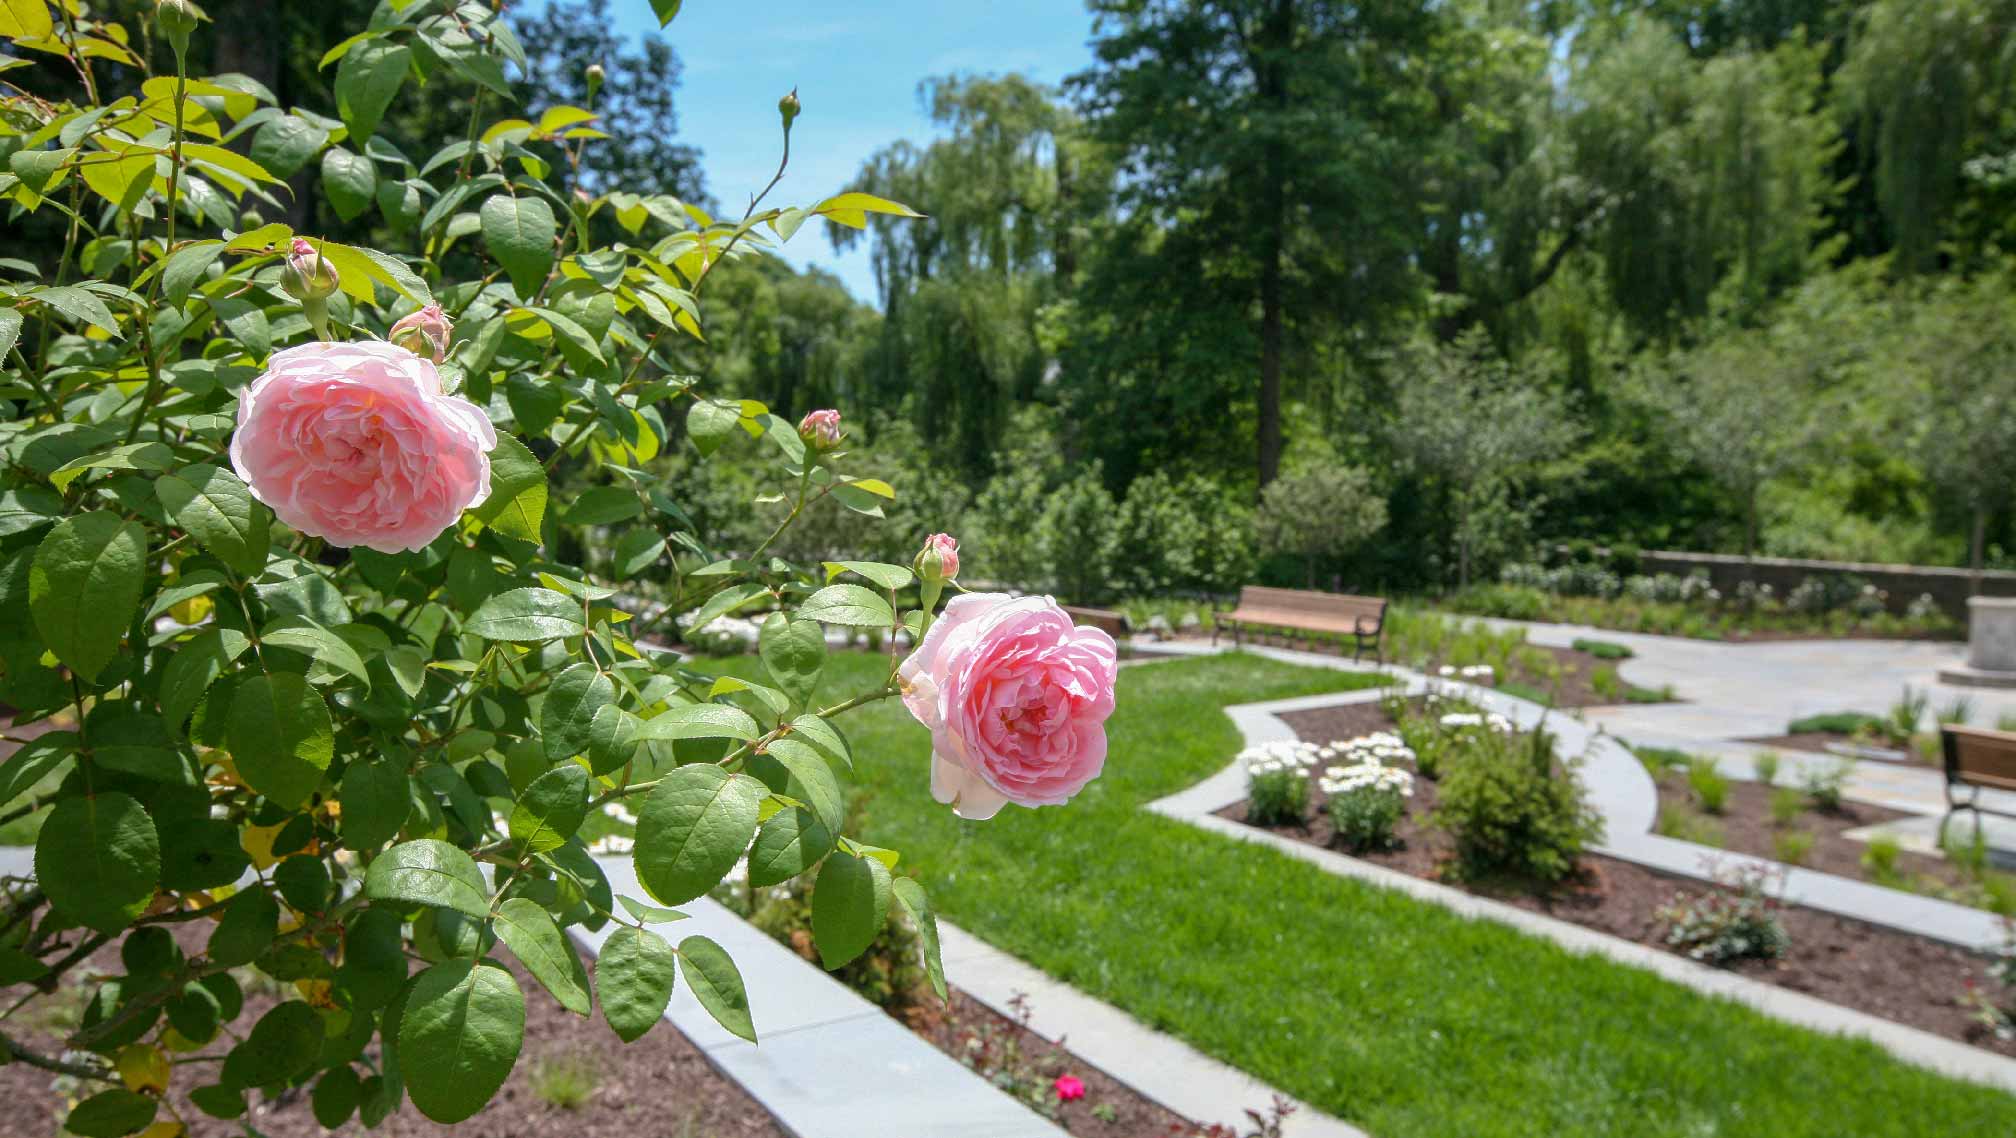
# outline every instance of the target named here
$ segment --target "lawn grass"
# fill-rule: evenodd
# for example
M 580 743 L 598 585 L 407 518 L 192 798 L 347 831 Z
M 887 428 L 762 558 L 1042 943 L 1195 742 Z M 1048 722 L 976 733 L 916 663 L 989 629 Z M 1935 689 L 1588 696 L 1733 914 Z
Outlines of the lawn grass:
M 1008 809 L 990 822 L 961 822 L 928 796 L 928 737 L 893 700 L 845 716 L 866 803 L 866 839 L 902 850 L 902 868 L 919 874 L 944 917 L 1064 980 L 1382 1138 L 1617 1135 L 1826 1136 L 2016 1133 L 2016 1098 L 1904 1065 L 1873 1045 L 1804 1031 L 1625 966 L 1570 953 L 1550 943 L 1318 869 L 1263 846 L 1237 842 L 1140 809 L 1142 803 L 1192 784 L 1225 764 L 1242 743 L 1220 706 L 1359 686 L 1370 679 L 1238 655 L 1123 668 L 1107 772 L 1067 808 Z M 829 695 L 853 694 L 887 674 L 883 660 L 840 655 L 828 667 Z

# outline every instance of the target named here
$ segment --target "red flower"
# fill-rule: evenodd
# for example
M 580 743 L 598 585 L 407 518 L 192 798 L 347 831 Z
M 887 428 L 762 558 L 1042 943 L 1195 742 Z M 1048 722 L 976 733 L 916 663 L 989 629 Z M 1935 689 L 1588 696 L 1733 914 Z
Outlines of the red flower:
M 1081 1080 L 1071 1075 L 1062 1075 L 1057 1078 L 1053 1084 L 1055 1092 L 1061 1101 L 1074 1101 L 1084 1098 L 1086 1091 L 1085 1086 Z

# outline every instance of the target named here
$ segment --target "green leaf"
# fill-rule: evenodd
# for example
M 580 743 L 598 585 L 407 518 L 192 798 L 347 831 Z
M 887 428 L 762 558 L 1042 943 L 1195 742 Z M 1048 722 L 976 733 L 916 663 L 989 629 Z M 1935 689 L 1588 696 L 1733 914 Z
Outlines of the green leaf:
M 56 525 L 38 546 L 29 574 L 29 601 L 32 618 L 47 647 L 82 679 L 93 680 L 114 657 L 139 604 L 147 545 L 145 528 L 109 512 L 96 512 L 70 517 Z
M 536 196 L 514 197 L 508 194 L 495 194 L 485 200 L 479 214 L 483 238 L 490 253 L 506 270 L 520 299 L 528 298 L 536 292 L 553 266 L 558 228 L 552 209 L 544 199 Z
M 311 1111 L 319 1125 L 327 1131 L 341 1127 L 355 1111 L 361 1097 L 361 1081 L 353 1068 L 346 1064 L 328 1070 L 317 1082 L 311 1096 Z
M 52 731 L 35 738 L 0 763 L 0 807 L 11 805 L 16 798 L 30 791 L 45 777 L 78 752 L 79 736 L 72 731 Z
M 169 256 L 162 271 L 163 295 L 175 306 L 183 305 L 192 290 L 206 278 L 208 268 L 224 253 L 224 244 L 218 240 L 205 240 L 186 245 Z
M 74 920 L 102 932 L 117 933 L 142 913 L 153 897 L 159 880 L 161 859 L 156 827 L 144 808 L 133 797 L 117 792 L 102 792 L 91 796 L 68 798 L 58 803 L 45 821 L 36 840 L 34 860 L 37 880 L 53 905 Z
M 759 634 L 759 653 L 766 668 L 779 687 L 801 705 L 808 701 L 815 690 L 825 661 L 826 647 L 823 630 L 817 622 L 808 620 L 791 621 L 782 613 L 775 613 L 765 619 Z
M 10 489 L 0 494 L 0 538 L 28 531 L 53 523 L 60 519 L 64 510 L 62 498 L 46 488 L 32 484 Z
M 537 903 L 524 896 L 506 900 L 500 907 L 494 925 L 498 936 L 520 959 L 532 974 L 566 1010 L 585 1017 L 592 1013 L 592 1005 L 587 974 L 553 917 Z
M 500 432 L 498 445 L 490 454 L 492 494 L 470 512 L 483 524 L 507 536 L 536 544 L 541 540 L 541 526 L 549 492 L 544 468 L 520 441 L 510 434 Z
M 647 528 L 637 527 L 626 530 L 617 541 L 613 553 L 617 575 L 625 580 L 642 576 L 657 564 L 665 548 L 665 541 L 658 532 Z
M 944 974 L 937 924 L 925 890 L 913 877 L 896 878 L 892 887 L 893 897 L 915 928 L 923 947 L 928 978 L 934 990 L 941 1000 L 949 999 Z
M 628 897 L 618 897 L 619 904 L 635 919 L 644 923 L 667 923 L 680 920 L 688 919 L 688 914 L 676 910 L 652 906 Z
M 539 587 L 525 587 L 498 594 L 483 603 L 465 624 L 465 630 L 486 639 L 520 642 L 533 642 L 580 635 L 586 631 L 581 605 L 559 592 Z
M 389 761 L 369 761 L 358 755 L 350 760 L 340 784 L 339 799 L 341 806 L 340 831 L 345 847 L 367 854 L 396 836 L 407 820 L 411 806 L 410 780 L 403 769 Z
M 251 643 L 243 633 L 231 629 L 209 628 L 198 633 L 178 648 L 168 660 L 161 673 L 160 705 L 169 730 L 178 732 L 211 685 Z
M 283 807 L 295 810 L 306 804 L 320 785 L 333 757 L 333 727 L 325 699 L 302 676 L 284 672 L 251 676 L 233 690 L 226 730 L 227 746 L 246 785 Z
M 838 835 L 844 823 L 844 803 L 838 782 L 826 761 L 810 743 L 796 737 L 786 736 L 771 740 L 763 753 L 779 762 L 790 772 L 791 778 L 787 793 L 810 806 L 829 831 Z
M 754 719 L 742 710 L 724 703 L 675 704 L 658 715 L 641 723 L 637 735 L 637 741 L 710 738 L 727 738 L 746 741 L 754 740 L 760 732 Z
M 217 465 L 202 465 L 165 474 L 156 480 L 155 490 L 163 506 L 178 526 L 192 534 L 206 549 L 241 576 L 255 575 L 265 567 L 270 537 L 270 513 L 253 499 L 247 486 L 231 471 Z
M 452 909 L 478 919 L 488 919 L 491 909 L 483 878 L 474 860 L 465 852 L 443 841 L 424 837 L 391 847 L 372 861 L 366 877 L 365 892 L 374 901 Z
M 286 616 L 268 625 L 261 633 L 261 643 L 291 649 L 308 654 L 316 661 L 338 669 L 356 678 L 368 689 L 371 685 L 367 664 L 357 650 L 348 640 L 302 616 Z
M 114 1138 L 135 1133 L 149 1125 L 156 1115 L 157 1103 L 151 1096 L 120 1088 L 103 1091 L 84 1100 L 71 1110 L 62 1127 L 65 1132 L 87 1138 Z
M 750 583 L 728 587 L 713 595 L 696 610 L 687 626 L 689 631 L 700 632 L 716 619 L 770 594 L 767 588 L 759 584 Z
M 554 677 L 538 712 L 538 730 L 546 748 L 546 758 L 559 763 L 589 750 L 589 735 L 597 713 L 617 699 L 616 685 L 593 664 L 575 664 Z
M 754 1043 L 757 1039 L 749 1009 L 746 991 L 739 971 L 725 950 L 709 938 L 696 935 L 683 939 L 678 948 L 682 971 L 689 987 L 701 1004 L 722 1027 L 739 1037 Z
M 888 600 L 860 585 L 842 584 L 827 586 L 814 593 L 801 605 L 798 615 L 803 619 L 844 626 L 886 628 L 894 625 L 894 615 Z
M 90 741 L 90 753 L 93 764 L 159 782 L 194 785 L 192 772 L 172 743 L 161 716 L 145 710 L 131 700 L 103 701 L 93 708 L 86 720 L 86 732 Z
M 99 328 L 115 338 L 119 336 L 118 325 L 110 310 L 98 296 L 82 288 L 73 286 L 49 286 L 34 288 L 28 295 L 52 308 L 72 320 Z
M 325 195 L 340 219 L 348 222 L 369 208 L 375 198 L 377 185 L 375 165 L 369 158 L 336 145 L 324 152 L 321 163 L 321 182 Z
M 643 512 L 644 504 L 634 491 L 623 487 L 606 485 L 591 488 L 579 495 L 562 514 L 562 521 L 569 525 L 605 525 L 635 517 Z
M 352 918 L 344 938 L 343 962 L 338 974 L 341 984 L 359 1007 L 370 1009 L 389 1005 L 407 979 L 402 916 L 393 910 L 373 907 L 364 909 Z
M 661 29 L 667 26 L 678 16 L 684 0 L 651 0 L 652 9 L 659 20 Z
M 908 586 L 915 579 L 911 569 L 893 564 L 855 561 L 825 562 L 827 578 L 829 582 L 842 571 L 851 571 L 869 579 L 886 590 L 900 589 Z
M 811 209 L 813 214 L 827 217 L 831 221 L 855 229 L 866 228 L 866 214 L 873 213 L 915 218 L 924 217 L 906 205 L 861 192 L 846 192 L 824 200 Z
M 103 452 L 78 457 L 67 462 L 49 475 L 49 480 L 60 491 L 67 492 L 71 484 L 86 472 L 95 469 L 141 471 L 164 470 L 173 460 L 173 451 L 162 442 L 147 442 L 122 445 Z
M 611 934 L 596 962 L 595 979 L 605 1018 L 620 1039 L 629 1044 L 644 1035 L 663 1017 L 675 985 L 677 955 L 668 941 L 654 932 L 625 926 Z
M 567 762 L 543 773 L 530 784 L 516 801 L 509 819 L 509 835 L 526 853 L 542 853 L 564 844 L 579 828 L 587 814 L 589 781 L 587 772 L 577 764 Z
M 341 57 L 334 83 L 338 113 L 348 128 L 353 142 L 361 146 L 372 135 L 403 82 L 410 66 L 412 53 L 409 47 L 381 38 L 359 43 Z
M 276 935 L 280 904 L 264 889 L 253 889 L 236 895 L 231 899 L 210 938 L 206 950 L 212 962 L 227 966 L 237 966 L 251 963 L 270 945 Z
M 812 895 L 812 931 L 823 965 L 830 971 L 845 965 L 865 951 L 886 922 L 891 890 L 891 874 L 879 859 L 841 855 L 828 858 L 819 871 Z
M 289 114 L 270 119 L 263 123 L 254 134 L 249 153 L 250 160 L 275 177 L 284 180 L 301 168 L 329 141 L 332 132 L 299 116 Z
M 803 807 L 785 807 L 764 823 L 749 856 L 749 881 L 758 888 L 779 884 L 810 869 L 834 849 L 834 835 L 813 811 Z
M 290 1080 L 312 1068 L 321 1054 L 325 1037 L 321 1018 L 312 1007 L 302 1001 L 287 1001 L 279 1004 L 263 1015 L 245 1039 L 227 1054 L 222 1079 L 228 1084 L 248 1088 L 262 1087 Z
M 687 434 L 703 456 L 711 454 L 733 434 L 740 421 L 741 410 L 738 402 L 701 398 L 696 400 L 687 413 L 685 425 Z
M 5 356 L 17 343 L 24 319 L 20 311 L 14 307 L 0 308 L 0 360 L 4 360 Z
M 522 1047 L 525 1015 L 524 997 L 510 973 L 494 964 L 455 959 L 430 968 L 415 980 L 399 1022 L 397 1043 L 401 1067 L 415 1076 L 407 1080 L 407 1092 L 419 1112 L 436 1123 L 453 1124 L 469 1118 L 488 1102 L 508 1077 Z
M 797 733 L 828 757 L 843 764 L 852 770 L 851 753 L 843 737 L 831 724 L 815 715 L 807 713 L 792 720 L 791 730 Z
M 764 790 L 758 781 L 703 763 L 679 767 L 662 776 L 642 807 L 635 835 L 634 864 L 640 881 L 654 900 L 673 906 L 698 898 L 718 883 L 741 856 L 754 833 Z

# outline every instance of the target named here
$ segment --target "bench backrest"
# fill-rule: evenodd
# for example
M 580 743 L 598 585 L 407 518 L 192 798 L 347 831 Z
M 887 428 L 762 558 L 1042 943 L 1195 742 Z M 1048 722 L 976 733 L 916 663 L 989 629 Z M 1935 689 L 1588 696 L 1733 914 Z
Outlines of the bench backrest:
M 1294 614 L 1327 617 L 1363 618 L 1374 624 L 1381 622 L 1388 601 L 1383 598 L 1313 591 L 1253 586 L 1248 586 L 1241 589 L 1238 610 Z
M 2016 791 L 2016 733 L 1953 725 L 1942 727 L 1942 740 L 1948 781 Z
M 1096 628 L 1117 640 L 1128 637 L 1131 633 L 1131 625 L 1125 615 L 1116 611 L 1077 606 L 1064 605 L 1063 609 L 1075 625 Z

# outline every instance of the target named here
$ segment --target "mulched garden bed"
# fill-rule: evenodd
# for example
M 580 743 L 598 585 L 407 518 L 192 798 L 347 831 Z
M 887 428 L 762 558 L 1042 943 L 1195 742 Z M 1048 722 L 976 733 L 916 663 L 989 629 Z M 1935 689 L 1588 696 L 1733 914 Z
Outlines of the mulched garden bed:
M 1997 1040 L 1958 1001 L 1969 983 L 1992 985 L 1981 957 L 1952 945 L 1797 906 L 1783 906 L 1779 916 L 1790 937 L 1790 951 L 1778 961 L 1740 961 L 1732 971 L 2002 1054 L 2016 1057 L 2016 1042 Z M 1545 895 L 1471 888 L 1476 892 L 1513 905 L 1664 950 L 1664 929 L 1655 912 L 1681 895 L 1693 897 L 1710 891 L 1703 883 L 1602 856 L 1587 855 L 1578 878 Z M 1454 846 L 1448 834 L 1428 823 L 1436 802 L 1436 783 L 1417 777 L 1406 817 L 1396 829 L 1397 849 L 1356 855 L 1365 861 L 1427 879 L 1438 880 Z M 1301 739 L 1315 742 L 1340 741 L 1393 726 L 1375 702 L 1280 715 Z M 1332 849 L 1335 840 L 1319 788 L 1313 787 L 1310 818 L 1304 825 L 1270 827 L 1277 834 Z M 1245 802 L 1219 810 L 1220 816 L 1245 823 Z M 1875 807 L 1855 806 L 1871 821 L 1879 820 Z M 1735 784 L 1732 791 L 1764 788 Z M 1830 865 L 1842 855 L 1832 851 Z
M 508 1138 L 563 1133 L 569 1138 L 631 1138 L 656 1134 L 697 1138 L 788 1138 L 787 1132 L 737 1084 L 716 1070 L 695 1046 L 668 1022 L 661 1022 L 635 1044 L 623 1045 L 599 1015 L 587 1020 L 567 1012 L 512 960 L 504 959 L 528 997 L 524 1047 L 510 1077 L 484 1111 L 453 1127 L 431 1123 L 408 1103 L 372 1131 L 354 1118 L 337 1131 L 324 1131 L 311 1114 L 306 1088 L 269 1102 L 252 1095 L 253 1106 L 243 1120 L 270 1138 L 318 1138 L 330 1134 L 393 1138 Z M 0 1066 L 0 1100 L 12 1108 L 0 1115 L 0 1138 L 47 1138 L 57 1132 L 55 1119 L 63 1104 L 52 1087 L 52 1075 L 19 1062 Z M 39 1009 L 44 1027 L 21 1041 L 47 1054 L 58 1053 L 64 1026 L 82 997 L 70 987 L 27 1008 L 32 1017 Z M 239 1030 L 245 1030 L 277 1002 L 273 984 L 240 969 L 247 999 Z M 223 1138 L 245 1134 L 239 1122 L 212 1119 L 183 1100 L 176 1103 L 194 1138 Z M 102 974 L 121 973 L 115 945 L 96 954 L 73 975 L 94 967 Z M 186 950 L 200 950 L 210 927 L 204 922 L 199 935 L 178 935 Z M 562 1087 L 583 1098 L 571 1108 L 552 1104 Z M 177 1077 L 182 1091 L 203 1081 Z M 9 1030 L 23 1026 L 18 1015 Z M 215 1043 L 205 1053 L 226 1049 Z
M 1893 747 L 1887 744 L 1867 742 L 1845 732 L 1809 731 L 1771 736 L 1744 738 L 1736 741 L 1777 749 L 1824 754 L 1834 757 L 1912 766 L 1927 765 L 1924 761 L 1908 748 Z M 1828 744 L 1848 744 L 1871 747 L 1873 752 L 1844 755 L 1828 750 Z M 1890 758 L 1876 751 L 1902 751 L 1902 758 Z

